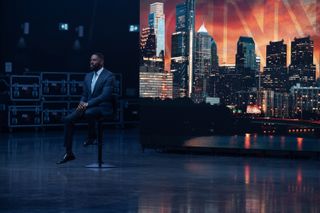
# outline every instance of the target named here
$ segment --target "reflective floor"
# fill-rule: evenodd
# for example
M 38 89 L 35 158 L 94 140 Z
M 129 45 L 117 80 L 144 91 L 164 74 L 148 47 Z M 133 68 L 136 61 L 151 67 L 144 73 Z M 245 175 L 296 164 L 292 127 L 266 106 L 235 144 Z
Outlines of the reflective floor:
M 81 143 L 86 134 L 80 131 L 76 134 L 75 153 L 77 159 L 59 167 L 54 163 L 61 158 L 64 152 L 62 144 L 62 132 L 1 134 L 0 141 L 0 212 L 52 212 L 56 213 L 77 212 L 137 212 L 144 213 L 197 212 L 315 212 L 320 212 L 320 162 L 313 160 L 301 160 L 266 158 L 232 157 L 170 154 L 156 152 L 152 150 L 148 150 L 142 153 L 139 143 L 139 133 L 137 129 L 105 131 L 104 161 L 117 167 L 104 170 L 87 169 L 83 166 L 96 162 L 96 146 L 83 148 Z

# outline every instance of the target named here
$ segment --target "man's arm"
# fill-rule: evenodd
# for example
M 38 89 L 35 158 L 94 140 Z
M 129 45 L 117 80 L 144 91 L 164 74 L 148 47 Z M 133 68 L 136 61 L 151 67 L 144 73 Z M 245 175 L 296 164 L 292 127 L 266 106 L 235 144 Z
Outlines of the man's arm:
M 111 100 L 112 92 L 113 92 L 114 82 L 114 77 L 112 74 L 106 81 L 103 87 L 102 92 L 100 95 L 88 101 L 87 108 L 92 107 L 98 105 L 102 102 L 106 101 L 107 100 Z
M 89 93 L 86 82 L 87 75 L 86 75 L 82 85 L 83 89 L 82 95 L 80 101 L 80 103 L 87 102 L 88 98 L 88 94 L 89 96 L 88 91 Z
M 80 103 L 85 102 L 89 101 L 88 100 L 89 94 L 88 84 L 87 86 L 86 80 L 88 77 L 88 73 L 84 78 L 82 85 L 82 93 L 80 101 Z
M 78 111 L 84 111 L 86 109 L 87 105 L 87 103 L 86 103 L 88 99 L 89 94 L 87 93 L 89 92 L 88 89 L 86 82 L 86 77 L 87 79 L 88 74 L 87 74 L 84 79 L 83 83 L 82 84 L 82 90 L 83 88 L 81 99 L 80 97 L 80 102 L 76 109 Z

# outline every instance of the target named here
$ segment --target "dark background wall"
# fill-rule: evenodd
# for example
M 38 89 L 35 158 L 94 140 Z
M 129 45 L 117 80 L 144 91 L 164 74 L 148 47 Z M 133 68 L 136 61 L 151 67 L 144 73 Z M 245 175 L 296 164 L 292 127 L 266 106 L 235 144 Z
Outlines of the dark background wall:
M 0 16 L 1 28 L 1 55 L 0 59 L 1 63 L 0 73 L 4 75 L 4 63 L 8 61 L 13 63 L 13 74 L 20 74 L 28 72 L 46 72 L 50 71 L 61 72 L 87 72 L 90 54 L 96 51 L 105 53 L 105 67 L 117 73 L 123 73 L 124 85 L 124 92 L 126 88 L 134 88 L 136 96 L 138 93 L 138 77 L 139 33 L 129 33 L 129 24 L 139 24 L 139 0 L 122 1 L 100 0 L 50 0 L 46 1 L 34 0 L 1 0 Z M 75 28 L 80 25 L 84 25 L 84 37 L 79 39 L 81 46 L 81 50 L 74 50 L 73 45 L 78 36 Z M 30 30 L 28 35 L 23 35 L 21 25 L 25 22 L 30 22 Z M 58 26 L 59 22 L 65 22 L 69 24 L 69 31 L 59 31 Z M 18 42 L 21 37 L 25 39 L 26 48 L 18 48 Z

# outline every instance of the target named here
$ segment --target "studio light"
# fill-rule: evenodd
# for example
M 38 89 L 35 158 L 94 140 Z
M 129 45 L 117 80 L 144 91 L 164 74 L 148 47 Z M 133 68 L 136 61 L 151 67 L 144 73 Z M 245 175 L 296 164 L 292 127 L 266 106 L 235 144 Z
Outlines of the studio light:
M 26 43 L 25 36 L 29 35 L 30 23 L 28 22 L 24 22 L 21 26 L 22 34 L 19 39 L 18 42 L 17 47 L 22 49 L 26 48 Z
M 81 45 L 79 39 L 78 38 L 74 41 L 73 48 L 75 50 L 80 50 L 81 49 Z
M 76 27 L 77 36 L 80 38 L 82 38 L 84 35 L 84 26 L 82 25 L 78 25 L 80 26 Z
M 68 31 L 69 30 L 69 26 L 68 23 L 59 23 L 59 30 L 62 31 Z
M 26 22 L 22 24 L 22 28 L 23 32 L 24 35 L 28 35 L 29 33 L 29 29 L 30 25 L 29 22 Z
M 79 50 L 81 49 L 81 45 L 80 40 L 84 35 L 84 26 L 82 25 L 80 25 L 75 28 L 76 36 L 77 36 L 73 44 L 73 49 L 75 50 Z
M 139 25 L 129 25 L 129 32 L 139 32 Z

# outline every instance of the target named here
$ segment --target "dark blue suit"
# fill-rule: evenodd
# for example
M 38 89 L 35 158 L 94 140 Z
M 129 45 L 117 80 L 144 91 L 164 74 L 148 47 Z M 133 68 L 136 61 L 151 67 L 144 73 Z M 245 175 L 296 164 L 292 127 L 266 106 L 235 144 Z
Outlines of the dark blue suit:
M 111 115 L 113 113 L 112 100 L 112 95 L 114 84 L 114 75 L 109 70 L 103 69 L 98 78 L 96 82 L 92 93 L 91 89 L 91 85 L 94 72 L 88 73 L 85 77 L 83 85 L 83 93 L 80 101 L 88 103 L 87 109 L 83 112 L 76 110 L 64 118 L 65 124 L 65 144 L 67 153 L 72 153 L 72 144 L 73 138 L 74 124 L 78 121 L 83 119 L 88 121 L 88 138 L 96 138 L 95 119 L 99 118 L 99 117 Z

